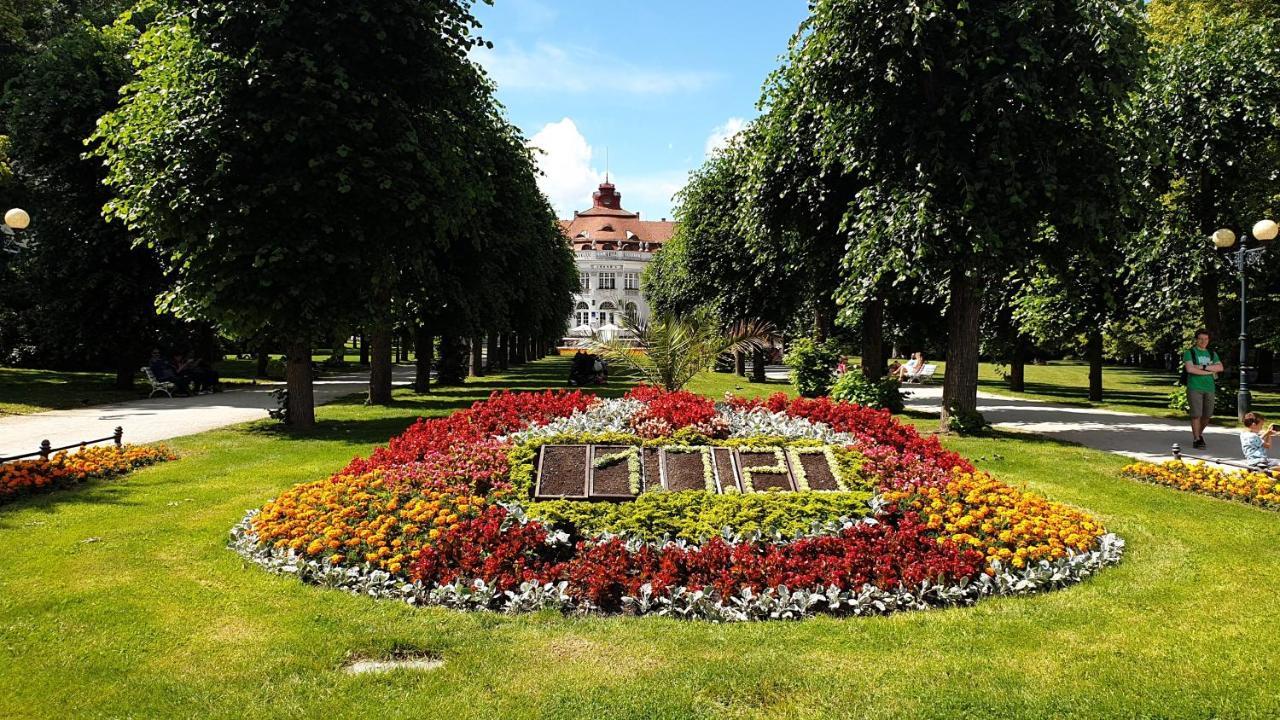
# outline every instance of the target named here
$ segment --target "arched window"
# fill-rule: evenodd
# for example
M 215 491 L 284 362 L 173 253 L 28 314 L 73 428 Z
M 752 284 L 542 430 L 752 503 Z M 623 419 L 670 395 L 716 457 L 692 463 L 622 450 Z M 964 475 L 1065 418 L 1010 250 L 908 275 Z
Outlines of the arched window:
M 599 307 L 599 319 L 604 323 L 616 324 L 616 315 L 617 309 L 615 305 L 610 302 L 603 302 Z

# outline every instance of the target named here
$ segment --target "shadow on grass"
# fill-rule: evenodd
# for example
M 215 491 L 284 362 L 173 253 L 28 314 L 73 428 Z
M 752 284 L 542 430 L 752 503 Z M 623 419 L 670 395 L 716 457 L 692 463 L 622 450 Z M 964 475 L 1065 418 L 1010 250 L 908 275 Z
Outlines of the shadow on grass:
M 142 503 L 125 500 L 130 489 L 123 485 L 128 482 L 133 473 L 115 478 L 95 480 L 77 485 L 23 497 L 0 505 L 0 529 L 16 528 L 34 523 L 29 520 L 21 524 L 13 522 L 11 513 L 21 510 L 33 510 L 48 516 L 55 515 L 60 506 L 71 504 L 80 505 L 110 505 L 124 507 L 142 506 Z

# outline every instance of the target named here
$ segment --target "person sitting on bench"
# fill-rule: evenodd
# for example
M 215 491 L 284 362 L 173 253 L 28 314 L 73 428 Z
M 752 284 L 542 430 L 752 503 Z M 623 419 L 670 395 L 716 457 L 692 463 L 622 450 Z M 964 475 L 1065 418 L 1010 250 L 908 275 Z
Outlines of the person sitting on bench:
M 1260 413 L 1248 412 L 1243 416 L 1242 421 L 1245 427 L 1241 432 L 1241 445 L 1246 463 L 1252 466 L 1268 468 L 1276 465 L 1277 461 L 1271 458 L 1268 452 L 1271 446 L 1272 438 L 1276 433 L 1276 427 L 1265 422 L 1265 418 Z
M 171 363 L 165 360 L 158 349 L 153 349 L 148 366 L 157 382 L 172 383 L 177 391 L 185 395 L 190 395 L 189 380 L 178 374 Z
M 915 352 L 908 362 L 900 366 L 893 371 L 898 380 L 904 380 L 912 377 L 920 373 L 923 369 L 925 363 L 922 352 Z

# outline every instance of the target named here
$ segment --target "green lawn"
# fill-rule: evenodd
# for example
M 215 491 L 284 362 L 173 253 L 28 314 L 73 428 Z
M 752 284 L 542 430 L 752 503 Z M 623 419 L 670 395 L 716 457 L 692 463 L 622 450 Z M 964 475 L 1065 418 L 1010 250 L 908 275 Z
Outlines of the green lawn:
M 551 613 L 512 617 L 410 607 L 302 585 L 291 578 L 269 575 L 225 549 L 226 532 L 245 512 L 295 483 L 323 477 L 403 428 L 418 415 L 448 413 L 500 387 L 533 388 L 563 384 L 567 363 L 551 358 L 503 376 L 422 397 L 399 391 L 391 408 L 366 408 L 354 402 L 324 407 L 314 436 L 295 438 L 264 422 L 196 435 L 172 443 L 183 458 L 116 481 L 31 499 L 1 508 L 0 512 L 0 717 L 133 717 L 642 718 L 1273 717 L 1280 713 L 1275 588 L 1280 585 L 1280 516 L 1263 510 L 1122 480 L 1120 457 L 1013 434 L 947 442 L 1002 478 L 1093 511 L 1130 544 L 1124 563 L 1064 592 L 988 601 L 972 608 L 911 613 L 882 618 L 725 625 L 646 618 L 567 618 Z M 398 648 L 442 652 L 446 665 L 432 672 L 349 677 L 338 670 L 349 655 L 377 655 Z M 698 389 L 717 396 L 739 379 L 716 375 L 698 380 Z

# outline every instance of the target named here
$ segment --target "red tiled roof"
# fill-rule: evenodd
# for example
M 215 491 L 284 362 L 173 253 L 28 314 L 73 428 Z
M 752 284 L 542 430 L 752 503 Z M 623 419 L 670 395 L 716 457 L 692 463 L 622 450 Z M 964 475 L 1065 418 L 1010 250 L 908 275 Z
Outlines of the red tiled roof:
M 593 243 L 635 244 L 646 243 L 660 245 L 670 240 L 675 231 L 677 223 L 665 220 L 657 221 L 642 221 L 637 214 L 619 207 L 608 207 L 604 203 L 618 204 L 621 195 L 615 193 L 613 184 L 604 183 L 594 197 L 595 207 L 576 213 L 573 219 L 559 221 L 564 234 L 574 245 L 575 249 L 583 249 Z M 620 247 L 604 249 L 633 249 Z

